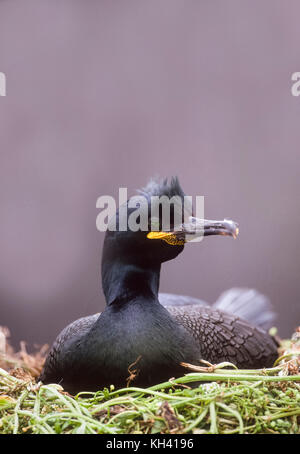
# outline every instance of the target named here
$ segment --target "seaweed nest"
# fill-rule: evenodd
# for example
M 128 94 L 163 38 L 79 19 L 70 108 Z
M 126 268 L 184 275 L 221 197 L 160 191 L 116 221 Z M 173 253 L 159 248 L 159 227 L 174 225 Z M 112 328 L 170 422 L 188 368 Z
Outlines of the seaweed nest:
M 42 368 L 48 346 L 44 346 L 31 355 L 27 353 L 25 343 L 21 343 L 20 352 L 14 352 L 7 341 L 9 334 L 8 329 L 0 328 L 0 433 L 53 433 L 139 434 L 144 433 L 170 433 L 174 434 L 193 433 L 201 434 L 264 433 L 300 434 L 300 327 L 289 340 L 282 341 L 278 358 L 273 368 L 256 370 L 239 370 L 229 362 L 216 365 L 205 363 L 203 368 L 185 364 L 188 373 L 182 377 L 144 389 L 131 386 L 116 390 L 113 385 L 95 393 L 80 393 L 74 397 L 65 392 L 61 386 L 55 384 L 43 385 L 35 381 Z M 193 382 L 197 382 L 196 388 L 189 385 Z

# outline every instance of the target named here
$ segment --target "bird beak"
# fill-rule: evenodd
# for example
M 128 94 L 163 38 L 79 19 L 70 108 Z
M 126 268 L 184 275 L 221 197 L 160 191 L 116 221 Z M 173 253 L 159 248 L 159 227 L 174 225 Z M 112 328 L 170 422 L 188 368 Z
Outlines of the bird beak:
M 193 217 L 191 217 L 189 223 L 186 224 L 188 225 L 182 224 L 186 234 L 193 235 L 193 234 L 197 235 L 202 234 L 203 236 L 216 235 L 232 236 L 235 239 L 238 235 L 239 231 L 237 223 L 233 221 L 228 219 L 224 219 L 223 221 L 209 220 L 204 220 Z
M 199 219 L 194 217 L 190 217 L 188 222 L 184 223 L 178 228 L 175 227 L 173 231 L 167 232 L 162 231 L 152 232 L 154 231 L 148 233 L 147 238 L 152 239 L 160 239 L 165 241 L 170 244 L 177 245 L 182 245 L 187 242 L 192 241 L 199 241 L 203 236 L 216 235 L 230 236 L 235 239 L 238 235 L 239 231 L 238 224 L 232 220 L 226 219 L 222 221 Z

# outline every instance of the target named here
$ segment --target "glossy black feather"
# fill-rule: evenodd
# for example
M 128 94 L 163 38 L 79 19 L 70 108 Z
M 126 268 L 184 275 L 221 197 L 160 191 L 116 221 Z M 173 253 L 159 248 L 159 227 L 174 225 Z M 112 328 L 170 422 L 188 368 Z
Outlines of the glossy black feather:
M 268 302 L 260 294 L 252 292 L 251 297 L 241 290 L 232 292 L 211 307 L 201 300 L 187 297 L 170 295 L 161 295 L 161 304 L 158 296 L 161 263 L 175 258 L 183 249 L 183 245 L 170 245 L 160 240 L 147 240 L 147 232 L 115 232 L 107 231 L 105 239 L 102 258 L 102 283 L 107 305 L 103 312 L 79 319 L 67 326 L 58 336 L 47 357 L 40 379 L 44 383 L 56 382 L 61 384 L 68 392 L 94 391 L 113 384 L 117 386 L 126 386 L 129 376 L 133 385 L 140 386 L 147 386 L 179 376 L 186 372 L 179 363 L 186 362 L 198 365 L 201 359 L 214 363 L 229 361 L 241 368 L 258 368 L 271 366 L 277 355 L 277 344 L 267 331 L 255 325 L 266 326 L 272 319 L 273 313 Z M 150 199 L 152 195 L 185 196 L 177 178 L 173 178 L 170 182 L 153 180 L 140 192 Z

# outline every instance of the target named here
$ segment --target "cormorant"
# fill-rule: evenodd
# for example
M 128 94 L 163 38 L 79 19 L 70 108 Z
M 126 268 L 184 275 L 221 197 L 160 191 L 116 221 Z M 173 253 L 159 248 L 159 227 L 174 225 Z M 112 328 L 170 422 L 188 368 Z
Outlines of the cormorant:
M 118 387 L 125 386 L 133 368 L 135 372 L 132 384 L 136 386 L 149 386 L 187 373 L 181 362 L 199 365 L 201 359 L 214 363 L 230 361 L 240 368 L 252 368 L 271 367 L 277 356 L 277 343 L 266 330 L 273 318 L 274 314 L 268 301 L 264 296 L 253 290 L 235 289 L 228 291 L 211 307 L 199 299 L 182 296 L 158 293 L 161 264 L 176 257 L 183 251 L 187 236 L 196 233 L 200 224 L 204 235 L 214 235 L 237 236 L 237 225 L 232 221 L 205 221 L 201 223 L 191 215 L 188 223 L 182 221 L 180 230 L 175 224 L 174 207 L 170 231 L 152 231 L 150 202 L 154 196 L 178 197 L 183 201 L 184 193 L 176 176 L 170 182 L 153 180 L 140 192 L 148 201 L 146 208 L 149 225 L 148 231 L 106 230 L 102 258 L 102 285 L 107 304 L 103 312 L 78 319 L 66 327 L 57 337 L 46 359 L 43 371 L 39 378 L 44 383 L 60 383 L 68 392 L 95 391 L 112 384 Z M 116 224 L 118 227 L 125 210 L 116 212 Z M 125 212 L 126 216 L 136 210 L 127 203 Z

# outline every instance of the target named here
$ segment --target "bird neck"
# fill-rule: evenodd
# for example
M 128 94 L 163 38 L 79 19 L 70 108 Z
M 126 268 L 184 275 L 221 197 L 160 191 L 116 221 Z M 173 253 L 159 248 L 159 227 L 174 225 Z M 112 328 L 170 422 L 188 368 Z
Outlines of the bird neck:
M 108 305 L 121 303 L 125 303 L 140 297 L 154 301 L 158 301 L 158 294 L 161 264 L 145 266 L 139 264 L 127 263 L 123 261 L 114 260 L 113 262 L 102 261 L 102 284 L 107 304 Z

